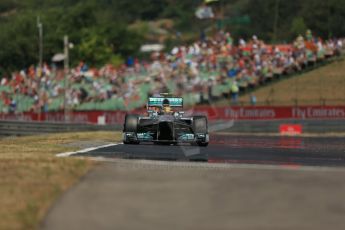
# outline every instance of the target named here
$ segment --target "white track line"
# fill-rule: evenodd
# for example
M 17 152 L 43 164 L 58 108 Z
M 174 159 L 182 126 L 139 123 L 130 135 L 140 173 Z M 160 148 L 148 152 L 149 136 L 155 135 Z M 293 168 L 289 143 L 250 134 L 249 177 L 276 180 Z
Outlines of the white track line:
M 68 157 L 76 154 L 89 152 L 92 151 L 97 150 L 103 148 L 115 146 L 120 144 L 118 143 L 115 144 L 111 144 L 100 146 L 88 148 L 73 152 L 69 152 L 57 154 L 56 156 L 59 157 Z

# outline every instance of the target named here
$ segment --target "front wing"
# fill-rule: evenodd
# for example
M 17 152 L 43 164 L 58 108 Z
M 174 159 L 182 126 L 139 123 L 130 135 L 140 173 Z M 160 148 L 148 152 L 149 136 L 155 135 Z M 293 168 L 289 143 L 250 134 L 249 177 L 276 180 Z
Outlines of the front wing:
M 193 129 L 191 120 L 160 121 L 147 119 L 142 119 L 139 124 L 137 132 L 125 132 L 123 137 L 125 141 L 140 142 L 145 142 L 168 143 L 195 143 L 200 142 L 205 143 L 209 141 L 209 137 L 208 133 L 195 133 Z

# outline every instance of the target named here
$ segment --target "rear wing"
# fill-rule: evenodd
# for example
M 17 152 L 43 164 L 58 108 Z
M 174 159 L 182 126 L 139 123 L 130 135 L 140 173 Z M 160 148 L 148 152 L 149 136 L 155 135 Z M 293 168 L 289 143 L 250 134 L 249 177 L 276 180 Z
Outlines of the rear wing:
M 183 98 L 177 97 L 150 97 L 147 104 L 148 107 L 162 107 L 163 105 L 163 100 L 167 99 L 168 100 L 171 107 L 183 107 Z

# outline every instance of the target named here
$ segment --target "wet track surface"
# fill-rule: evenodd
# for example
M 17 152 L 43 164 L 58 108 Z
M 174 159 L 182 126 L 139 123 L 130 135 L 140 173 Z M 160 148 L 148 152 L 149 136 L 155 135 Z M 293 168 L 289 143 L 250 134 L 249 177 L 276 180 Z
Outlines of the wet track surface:
M 156 160 L 173 161 L 192 161 L 216 163 L 231 163 L 254 164 L 280 165 L 289 166 L 345 166 L 345 143 L 344 138 L 338 138 L 334 137 L 330 138 L 312 137 L 307 138 L 303 137 L 265 137 L 243 136 L 242 137 L 217 135 L 213 134 L 208 147 L 195 147 L 188 144 L 176 146 L 172 146 L 156 145 L 148 143 L 137 145 L 125 145 L 121 144 L 114 146 L 99 149 L 85 153 L 78 154 L 75 156 L 85 156 L 111 158 Z

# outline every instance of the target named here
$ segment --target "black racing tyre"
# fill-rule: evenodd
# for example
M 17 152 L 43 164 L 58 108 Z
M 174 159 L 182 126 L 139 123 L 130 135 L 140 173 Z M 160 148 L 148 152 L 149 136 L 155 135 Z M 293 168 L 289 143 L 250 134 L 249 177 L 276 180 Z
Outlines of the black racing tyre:
M 139 141 L 123 141 L 123 145 L 124 144 L 136 145 L 140 143 Z
M 125 118 L 124 129 L 123 131 L 126 132 L 132 132 L 136 133 L 137 132 L 138 122 L 138 115 L 135 115 L 127 114 Z
M 194 116 L 193 119 L 193 130 L 195 134 L 208 134 L 208 128 L 207 117 L 205 116 Z M 192 145 L 204 147 L 208 146 L 208 142 L 204 142 L 205 140 L 203 141 L 197 141 L 197 142 L 192 144 Z
M 154 142 L 154 145 L 168 146 L 171 145 L 177 145 L 177 143 L 173 142 Z
M 208 133 L 208 129 L 207 118 L 204 116 L 194 116 L 193 119 L 193 127 L 194 133 L 201 133 L 205 134 Z
M 207 147 L 209 143 L 207 142 L 195 142 L 191 143 L 191 145 L 192 146 Z
M 130 132 L 131 133 L 137 133 L 138 121 L 138 115 L 135 115 L 127 114 L 125 118 L 124 129 L 123 131 L 126 133 Z M 137 141 L 123 141 L 124 144 L 138 144 L 141 142 Z
M 198 143 L 198 146 L 203 147 L 207 147 L 208 146 L 208 142 L 204 143 Z

